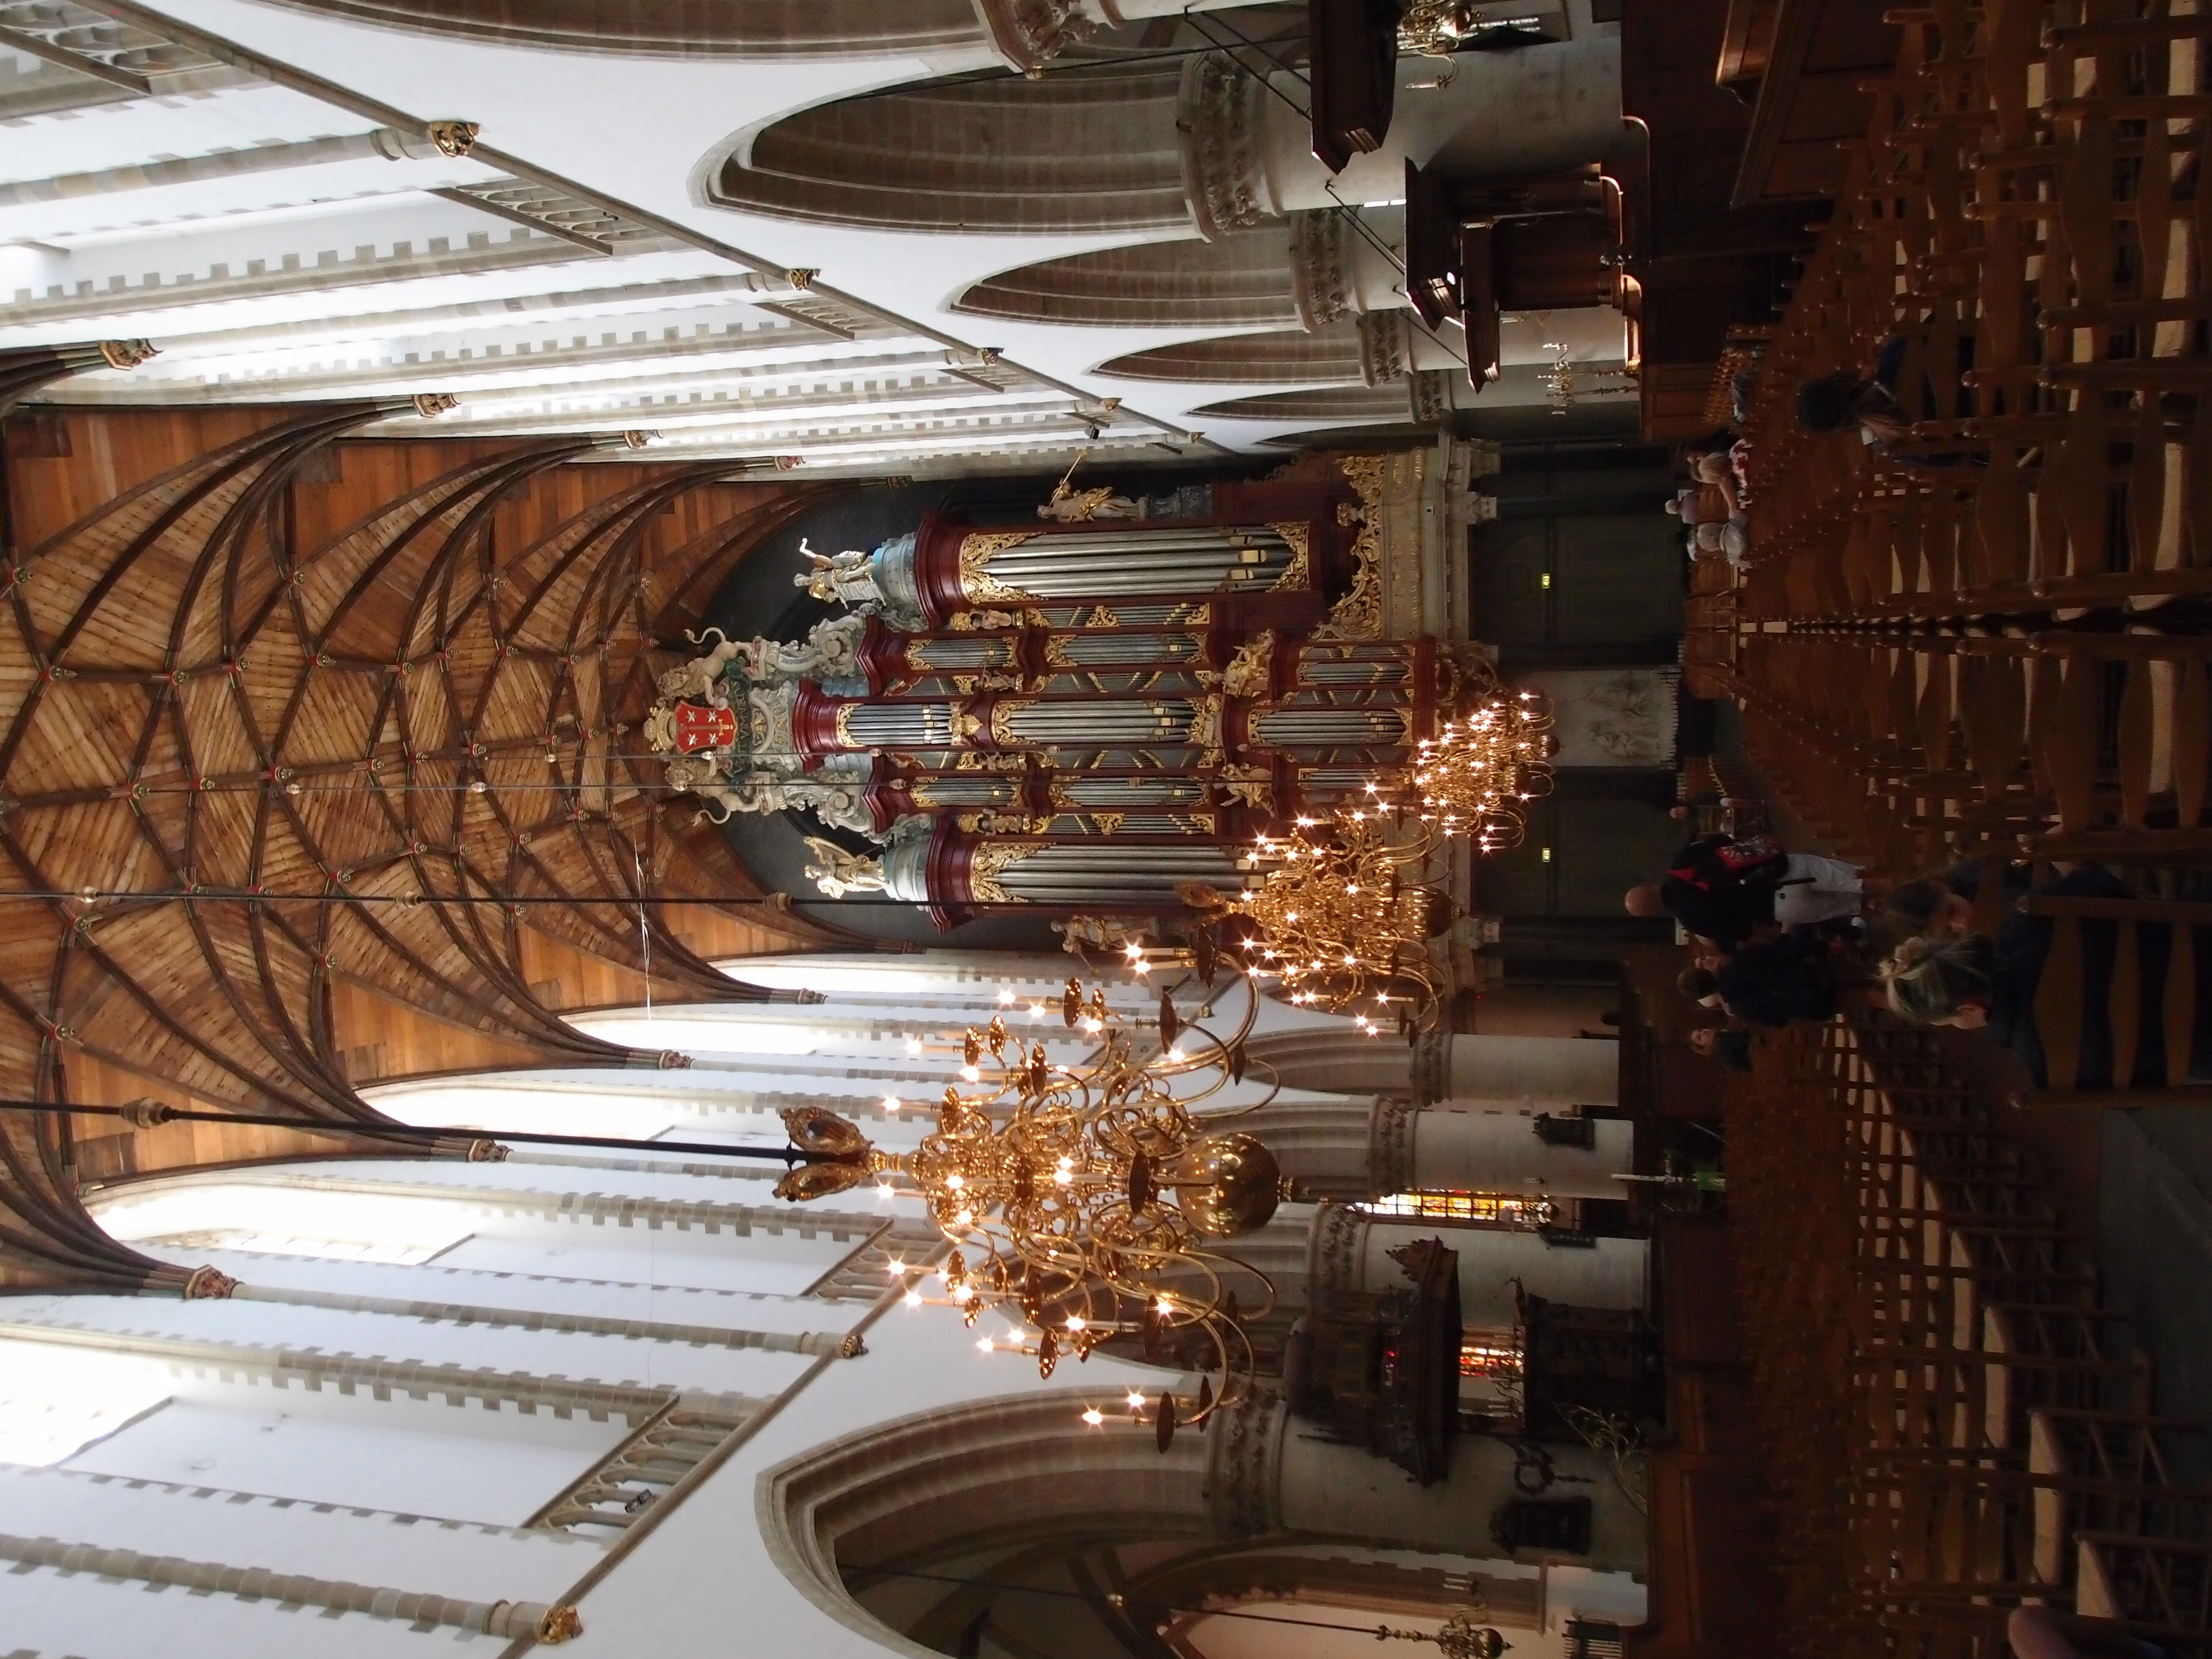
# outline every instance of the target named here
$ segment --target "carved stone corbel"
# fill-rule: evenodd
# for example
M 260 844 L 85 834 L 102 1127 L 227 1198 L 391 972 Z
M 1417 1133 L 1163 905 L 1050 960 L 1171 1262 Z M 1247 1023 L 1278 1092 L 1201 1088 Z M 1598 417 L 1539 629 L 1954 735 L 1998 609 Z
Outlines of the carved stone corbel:
M 1083 0 L 976 0 L 977 10 L 998 52 L 1014 68 L 1034 79 L 1068 46 L 1090 38 L 1098 28 L 1098 21 L 1087 12 Z
M 1416 1108 L 1408 1101 L 1386 1096 L 1376 1100 L 1371 1123 L 1370 1144 L 1370 1176 L 1372 1194 L 1378 1197 L 1413 1190 L 1413 1137 Z
M 1302 326 L 1310 332 L 1342 319 L 1352 309 L 1352 284 L 1347 231 L 1342 214 L 1334 209 L 1303 211 L 1292 216 L 1290 241 L 1292 299 Z
M 1412 368 L 1412 340 L 1407 313 L 1394 310 L 1360 315 L 1358 323 L 1362 380 L 1366 386 L 1379 386 L 1405 377 Z
M 1210 1518 L 1218 1532 L 1231 1537 L 1260 1536 L 1282 1530 L 1280 1490 L 1280 1444 L 1285 1418 L 1281 1395 L 1267 1385 L 1254 1382 L 1241 1400 L 1221 1409 L 1210 1430 L 1206 1491 Z
M 1192 58 L 1183 75 L 1177 125 L 1182 136 L 1182 170 L 1187 201 L 1198 231 L 1209 242 L 1261 222 L 1259 82 L 1224 54 L 1210 53 Z

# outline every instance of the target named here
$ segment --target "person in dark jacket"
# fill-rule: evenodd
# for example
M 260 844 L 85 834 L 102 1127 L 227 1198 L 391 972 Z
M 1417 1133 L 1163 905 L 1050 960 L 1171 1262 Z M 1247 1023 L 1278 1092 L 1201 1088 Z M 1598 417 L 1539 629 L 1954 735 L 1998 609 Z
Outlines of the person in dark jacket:
M 1752 1068 L 1751 1051 L 1753 1034 L 1744 1029 L 1706 1025 L 1692 1030 L 1687 1037 L 1691 1049 L 1728 1070 L 1748 1073 Z
M 1910 439 L 1913 416 L 1907 412 L 1899 392 L 1911 337 L 1902 333 L 1891 336 L 1879 350 L 1872 376 L 1864 379 L 1847 370 L 1803 383 L 1799 389 L 1796 407 L 1798 423 L 1805 430 L 1825 434 L 1855 433 L 1863 443 L 1881 455 Z M 1974 365 L 1974 343 L 1971 332 L 1959 335 L 1955 374 L 1939 380 L 1932 364 L 1923 371 L 1920 420 L 1972 419 L 1975 412 L 1973 396 L 1964 378 Z M 1908 453 L 1892 457 L 1899 465 L 1938 470 L 1986 463 L 1986 456 L 1971 450 L 1922 454 Z
M 1796 1021 L 1825 1022 L 1836 1015 L 1838 996 L 1831 945 L 1811 930 L 1795 930 L 1779 939 L 1747 946 L 1735 952 L 1717 972 L 1717 983 L 1723 1005 L 1731 1015 L 1751 1023 L 1778 1028 Z
M 1886 900 L 1886 918 L 1899 933 L 1907 935 L 1937 934 L 1970 932 L 1981 887 L 1982 863 L 1976 858 L 1959 860 L 1942 874 L 1901 884 L 1892 890 Z M 2027 866 L 2008 864 L 2002 873 L 2007 904 L 2028 891 Z
M 1703 1006 L 1723 1010 L 1734 1018 L 1776 1029 L 1798 1020 L 1822 1022 L 1834 1017 L 1839 1001 L 1831 943 L 1810 928 L 1795 931 L 1778 939 L 1747 945 L 1729 957 L 1706 956 L 1678 979 L 1678 989 Z

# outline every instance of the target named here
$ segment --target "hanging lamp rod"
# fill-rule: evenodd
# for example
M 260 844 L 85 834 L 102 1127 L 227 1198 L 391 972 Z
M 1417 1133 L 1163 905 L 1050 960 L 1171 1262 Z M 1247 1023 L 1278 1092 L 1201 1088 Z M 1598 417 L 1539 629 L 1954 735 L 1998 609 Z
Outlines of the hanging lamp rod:
M 836 898 L 781 894 L 726 896 L 609 895 L 526 895 L 515 896 L 333 892 L 277 892 L 239 889 L 116 890 L 82 888 L 0 890 L 0 900 L 95 904 L 112 902 L 147 901 L 262 904 L 395 904 L 404 908 L 419 906 L 475 905 L 505 907 L 609 905 L 626 908 L 636 906 L 778 907 L 779 899 L 789 905 L 916 908 L 929 902 L 878 896 Z M 957 908 L 964 910 L 999 909 L 1047 915 L 1053 907 L 1022 901 L 961 900 Z M 1171 903 L 1164 895 L 1157 904 L 1133 907 L 1151 911 Z M 1101 900 L 1122 910 L 1133 905 Z
M 282 1127 L 310 1133 L 428 1143 L 450 1139 L 590 1147 L 606 1150 L 682 1152 L 712 1156 L 781 1161 L 787 1166 L 840 1161 L 836 1156 L 787 1145 L 779 1148 L 760 1145 L 690 1142 L 530 1132 L 491 1132 L 470 1127 L 410 1125 L 398 1122 L 368 1124 L 303 1119 L 276 1115 L 191 1109 L 156 1103 L 122 1107 L 86 1105 L 0 1098 L 0 1114 L 124 1119 L 136 1127 L 154 1127 L 170 1121 L 204 1122 L 234 1126 Z

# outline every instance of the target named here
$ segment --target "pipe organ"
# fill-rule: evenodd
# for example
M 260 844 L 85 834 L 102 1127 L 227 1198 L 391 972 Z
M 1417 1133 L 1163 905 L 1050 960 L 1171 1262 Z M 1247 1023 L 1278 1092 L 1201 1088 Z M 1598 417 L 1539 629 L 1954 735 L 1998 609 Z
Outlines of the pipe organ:
M 671 787 L 702 795 L 715 815 L 801 807 L 881 847 L 875 858 L 839 855 L 823 890 L 877 890 L 927 906 L 948 925 L 980 906 L 1027 902 L 1060 910 L 1158 909 L 1188 881 L 1234 887 L 1246 878 L 1243 848 L 1289 818 L 1362 797 L 1377 775 L 1401 766 L 1450 700 L 1459 663 L 1431 637 L 1382 638 L 1370 471 L 1354 460 L 1324 477 L 1183 489 L 1164 503 L 1185 516 L 1160 520 L 1126 496 L 1086 502 L 1103 516 L 1016 529 L 976 528 L 937 514 L 870 551 L 820 556 L 795 580 L 846 613 L 817 624 L 804 643 L 719 641 L 708 654 L 666 672 L 647 729 Z

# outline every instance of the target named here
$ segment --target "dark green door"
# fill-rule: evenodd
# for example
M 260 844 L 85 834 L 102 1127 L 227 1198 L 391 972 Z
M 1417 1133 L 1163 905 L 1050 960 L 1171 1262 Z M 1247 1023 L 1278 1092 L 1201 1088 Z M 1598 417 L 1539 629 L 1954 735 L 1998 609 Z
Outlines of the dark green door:
M 1682 823 L 1668 817 L 1665 806 L 1638 799 L 1567 797 L 1542 801 L 1530 819 L 1527 840 L 1510 852 L 1477 860 L 1475 882 L 1477 908 L 1486 914 L 1525 917 L 1548 916 L 1623 917 L 1623 896 L 1630 887 L 1659 878 L 1669 857 L 1686 838 Z
M 1634 646 L 1680 634 L 1682 627 L 1685 557 L 1677 522 L 1655 509 L 1648 514 L 1566 514 L 1508 519 L 1478 527 L 1472 534 L 1473 635 L 1508 652 L 1558 647 Z

